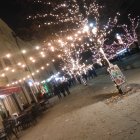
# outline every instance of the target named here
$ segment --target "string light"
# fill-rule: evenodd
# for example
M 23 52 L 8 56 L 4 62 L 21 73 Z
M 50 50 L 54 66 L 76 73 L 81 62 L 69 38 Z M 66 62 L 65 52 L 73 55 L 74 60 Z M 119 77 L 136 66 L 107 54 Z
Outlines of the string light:
M 20 62 L 16 65 L 21 66 L 21 63 Z
M 9 67 L 5 68 L 6 71 L 10 70 L 9 69 Z
M 24 55 L 27 51 L 26 50 L 22 50 L 22 52 Z
M 38 50 L 40 49 L 40 46 L 36 46 L 35 49 Z
M 34 74 L 36 73 L 32 73 L 32 76 L 36 75 Z
M 28 58 L 32 61 L 33 59 L 33 57 Z
M 2 72 L 1 77 L 5 77 L 5 73 L 3 73 Z
M 6 57 L 9 58 L 11 57 L 11 54 L 7 54 Z
M 23 64 L 22 67 L 23 68 L 25 68 L 27 66 Z
M 46 68 L 42 67 L 40 68 L 43 70 Z
M 12 69 L 12 72 L 15 72 L 15 69 Z
M 63 70 L 67 70 L 70 73 L 74 73 L 74 70 L 75 71 L 79 72 L 84 70 L 86 66 L 85 64 L 80 62 L 82 60 L 81 55 L 81 53 L 89 49 L 94 54 L 93 59 L 97 60 L 102 57 L 99 50 L 101 48 L 103 48 L 104 52 L 107 53 L 108 57 L 112 57 L 112 54 L 116 52 L 118 48 L 114 49 L 114 47 L 117 43 L 116 44 L 106 45 L 105 42 L 108 36 L 116 25 L 117 23 L 117 19 L 119 15 L 115 16 L 114 19 L 109 18 L 109 20 L 106 24 L 106 25 L 101 26 L 100 18 L 100 14 L 99 12 L 103 7 L 98 5 L 95 1 L 88 8 L 86 5 L 84 0 L 84 7 L 86 15 L 84 16 L 80 13 L 79 7 L 75 0 L 72 0 L 71 5 L 67 4 L 68 2 L 61 4 L 56 5 L 52 3 L 49 3 L 49 5 L 53 5 L 54 9 L 51 13 L 48 14 L 46 13 L 42 15 L 38 14 L 34 16 L 29 16 L 28 19 L 34 19 L 47 17 L 49 16 L 57 18 L 57 22 L 47 22 L 45 21 L 43 25 L 41 24 L 37 26 L 40 28 L 46 26 L 51 25 L 70 22 L 75 24 L 76 25 L 74 30 L 70 29 L 73 31 L 70 35 L 65 35 L 61 37 L 57 34 L 56 35 L 58 38 L 54 40 L 49 41 L 45 40 L 43 46 L 44 47 L 36 46 L 35 49 L 38 50 L 42 50 L 39 52 L 41 56 L 41 57 L 45 57 L 47 52 L 49 53 L 48 49 L 49 51 L 50 49 L 52 53 L 58 54 L 54 56 L 59 58 L 61 58 L 64 63 Z M 134 33 L 133 40 L 131 35 L 127 36 L 122 36 L 122 41 L 125 45 L 132 44 L 137 37 Z M 95 17 L 94 25 L 93 23 L 88 24 L 88 17 L 91 15 Z M 126 34 L 130 34 L 129 31 L 126 26 L 122 26 Z M 62 12 L 62 9 L 66 9 L 65 13 L 60 13 L 60 15 L 58 15 L 57 11 L 61 10 Z M 27 50 L 23 50 L 22 53 L 25 54 Z M 39 3 L 42 3 L 45 2 L 40 0 Z M 31 59 L 35 64 L 35 59 Z M 55 58 L 50 61 L 55 62 Z M 25 65 L 20 63 L 20 65 L 25 67 Z M 39 69 L 35 72 L 38 73 L 40 72 Z M 134 23 L 134 19 L 130 22 Z M 85 41 L 88 37 L 89 41 Z M 49 62 L 45 65 L 49 66 Z M 44 70 L 42 68 L 41 66 L 40 70 Z M 133 41 L 129 41 L 131 38 L 132 40 Z M 125 38 L 126 37 L 127 40 L 124 40 Z M 70 31 L 68 28 L 67 31 Z M 43 51 L 46 49 L 46 52 Z M 135 31 L 135 27 L 133 31 Z M 27 78 L 23 78 L 23 80 L 25 79 Z M 47 4 L 47 3 L 49 2 L 44 3 Z M 49 56 L 48 53 L 47 56 Z
M 45 70 L 45 67 L 43 66 L 41 66 L 39 70 L 39 69 L 34 72 L 32 72 L 30 76 L 29 74 L 28 76 L 27 74 L 27 76 L 26 77 L 24 77 L 23 78 L 11 83 L 10 85 L 10 83 L 8 84 L 9 86 L 12 85 L 16 85 L 19 81 L 20 80 L 22 82 L 26 80 L 27 79 L 31 78 L 31 76 L 32 74 L 32 77 L 33 76 L 37 74 L 35 73 L 39 74 L 41 72 L 40 69 L 41 70 Z M 1 76 L 1 77 L 5 77 L 5 76 L 4 72 Z M 45 65 L 49 66 L 49 63 L 48 63 Z

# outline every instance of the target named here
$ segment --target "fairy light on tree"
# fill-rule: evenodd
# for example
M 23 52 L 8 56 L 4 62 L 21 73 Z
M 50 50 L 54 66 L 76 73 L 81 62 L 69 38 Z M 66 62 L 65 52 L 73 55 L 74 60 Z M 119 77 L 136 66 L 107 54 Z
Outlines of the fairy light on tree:
M 130 26 L 129 26 L 125 24 L 117 26 L 123 30 L 122 32 L 124 33 L 120 36 L 116 36 L 117 40 L 118 40 L 118 44 L 122 45 L 126 48 L 129 48 L 134 42 L 138 42 L 138 37 L 136 31 L 139 25 L 139 21 L 140 21 L 139 17 L 135 18 L 131 18 L 130 14 L 129 16 L 128 14 L 128 18 L 130 22 Z
M 45 31 L 45 27 L 50 28 L 54 26 L 61 30 L 55 32 L 55 37 L 59 37 L 56 40 L 50 39 L 44 41 L 43 47 L 37 46 L 33 49 L 39 50 L 39 55 L 43 58 L 47 57 L 48 60 L 53 63 L 56 59 L 61 59 L 64 63 L 63 68 L 69 70 L 67 71 L 82 70 L 85 66 L 85 64 L 80 62 L 81 60 L 81 53 L 88 49 L 90 49 L 95 57 L 96 61 L 99 58 L 104 57 L 110 66 L 108 58 L 117 51 L 119 47 L 114 49 L 113 46 L 115 44 L 107 45 L 106 46 L 105 42 L 108 38 L 108 36 L 116 25 L 117 23 L 117 18 L 119 14 L 116 15 L 114 19 L 109 18 L 108 22 L 105 24 L 103 24 L 102 17 L 100 11 L 102 11 L 103 7 L 98 5 L 95 1 L 87 6 L 86 2 L 87 1 L 83 0 L 83 6 L 80 7 L 76 0 L 60 1 L 48 2 L 50 1 L 41 0 L 37 1 L 35 0 L 34 3 L 43 5 L 44 9 L 46 10 L 40 13 L 36 13 L 33 15 L 28 16 L 28 20 L 32 22 L 37 25 L 37 30 L 42 29 Z M 136 35 L 135 32 L 131 33 L 126 26 L 122 26 L 125 35 L 121 36 L 120 40 L 118 44 L 120 45 L 124 43 L 129 46 L 138 39 Z M 137 26 L 134 19 L 131 22 L 133 23 L 132 29 L 134 32 Z M 89 23 L 89 19 L 90 15 L 92 18 L 94 23 Z M 31 60 L 34 64 L 37 61 L 34 59 Z M 80 9 L 81 7 L 85 10 L 82 13 Z M 47 6 L 51 8 L 47 12 Z M 86 43 L 85 38 L 90 39 Z M 50 64 L 46 63 L 47 67 Z M 116 44 L 118 47 L 117 43 Z M 25 53 L 27 52 L 22 52 Z

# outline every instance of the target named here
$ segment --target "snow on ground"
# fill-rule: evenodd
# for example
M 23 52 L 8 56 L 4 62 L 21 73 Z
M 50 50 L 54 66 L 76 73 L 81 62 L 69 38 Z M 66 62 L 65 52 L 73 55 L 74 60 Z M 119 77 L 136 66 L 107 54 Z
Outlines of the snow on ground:
M 20 140 L 140 140 L 140 107 L 140 92 L 139 88 L 140 82 L 140 69 L 133 69 L 135 70 L 124 71 L 125 76 L 126 75 L 128 83 L 136 87 L 132 94 L 125 96 L 116 102 L 106 103 L 112 96 L 117 96 L 116 90 L 108 75 L 101 75 L 88 82 L 88 86 L 79 85 L 75 87 L 71 90 L 71 95 L 68 96 L 59 101 L 56 97 L 53 101 L 53 107 L 46 111 L 38 121 L 36 125 L 20 133 Z

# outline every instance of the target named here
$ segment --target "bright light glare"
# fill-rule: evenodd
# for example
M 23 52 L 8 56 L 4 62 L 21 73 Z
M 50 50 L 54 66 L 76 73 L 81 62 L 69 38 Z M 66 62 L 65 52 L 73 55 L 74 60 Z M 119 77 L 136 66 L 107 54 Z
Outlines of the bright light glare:
M 95 26 L 92 30 L 92 32 L 95 36 L 97 33 L 97 28 Z
M 26 50 L 22 50 L 22 53 L 25 54 L 26 52 Z
M 93 23 L 90 23 L 89 26 L 92 27 L 93 27 Z
M 36 46 L 35 49 L 38 50 L 40 49 L 40 46 Z
M 11 57 L 11 54 L 7 54 L 6 57 L 9 58 Z
M 88 32 L 89 30 L 89 26 L 87 25 L 85 25 L 83 29 L 83 32 Z

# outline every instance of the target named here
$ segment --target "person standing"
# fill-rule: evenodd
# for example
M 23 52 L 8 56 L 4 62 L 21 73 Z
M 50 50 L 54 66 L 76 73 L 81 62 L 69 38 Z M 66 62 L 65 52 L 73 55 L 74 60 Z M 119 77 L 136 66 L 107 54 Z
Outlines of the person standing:
M 62 93 L 64 97 L 66 96 L 65 91 L 63 84 L 64 83 L 60 83 L 58 87 L 60 92 Z
M 72 74 L 71 78 L 73 85 L 76 85 L 76 79 L 74 74 Z
M 60 93 L 59 88 L 55 85 L 53 85 L 53 89 L 54 95 L 57 95 L 60 100 L 62 97 Z
M 88 80 L 93 79 L 93 74 L 91 69 L 88 69 L 88 77 L 90 79 Z
M 94 67 L 92 67 L 92 72 L 95 77 L 97 77 L 97 74 Z
M 86 82 L 87 80 L 87 74 L 86 76 L 85 72 L 82 73 L 82 77 Z
M 77 74 L 76 76 L 77 80 L 79 83 L 80 84 L 82 84 L 80 75 Z
M 70 94 L 68 82 L 66 81 L 65 80 L 62 84 L 64 89 L 67 93 L 69 95 Z

